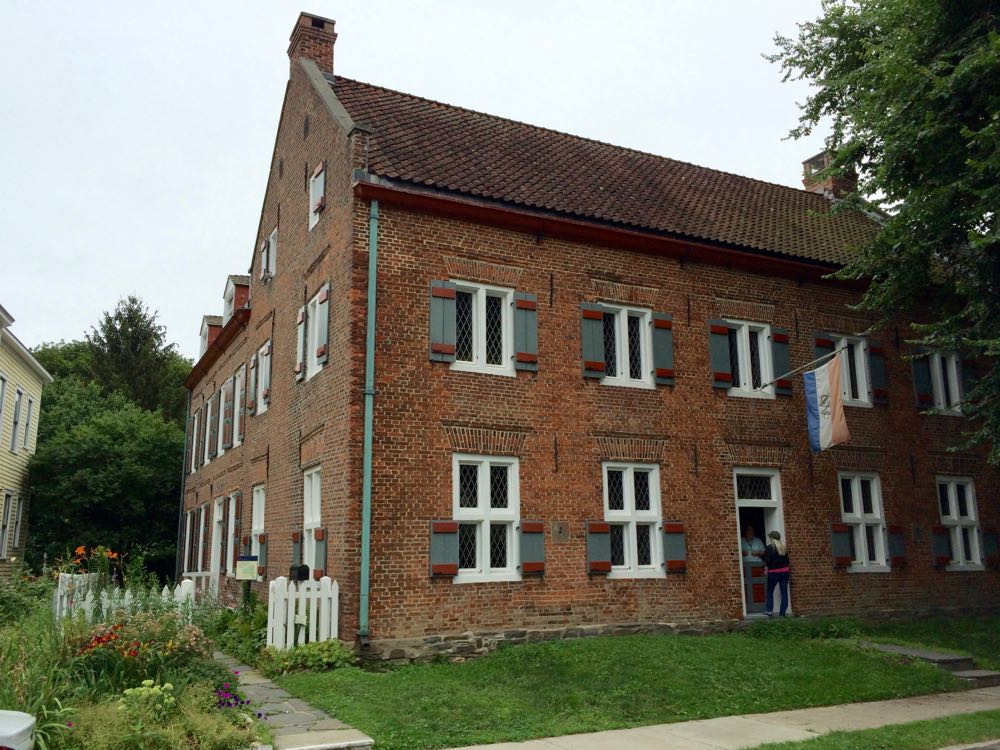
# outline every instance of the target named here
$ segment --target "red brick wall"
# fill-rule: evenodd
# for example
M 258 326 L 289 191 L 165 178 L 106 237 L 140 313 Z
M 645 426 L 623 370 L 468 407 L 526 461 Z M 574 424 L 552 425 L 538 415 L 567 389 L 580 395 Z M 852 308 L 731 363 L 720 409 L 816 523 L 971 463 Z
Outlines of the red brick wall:
M 814 332 L 861 330 L 866 324 L 844 308 L 856 295 L 835 288 L 554 240 L 398 210 L 382 205 L 379 241 L 379 303 L 375 425 L 372 610 L 373 638 L 395 638 L 470 629 L 738 617 L 742 611 L 732 470 L 736 465 L 780 468 L 786 533 L 793 561 L 793 609 L 803 614 L 997 604 L 998 574 L 941 572 L 931 567 L 930 527 L 937 522 L 935 473 L 972 473 L 985 525 L 997 525 L 997 475 L 976 455 L 963 460 L 944 451 L 960 439 L 962 420 L 916 413 L 908 361 L 902 360 L 894 329 L 880 334 L 889 361 L 890 405 L 848 409 L 852 445 L 811 457 L 807 441 L 801 378 L 795 377 L 795 397 L 764 400 L 734 398 L 712 388 L 708 356 L 708 318 L 741 317 L 788 328 L 793 367 L 812 360 Z M 457 584 L 428 578 L 428 521 L 452 517 L 451 455 L 460 447 L 513 438 L 520 461 L 521 516 L 546 522 L 546 576 L 514 583 Z M 427 358 L 429 281 L 472 274 L 487 280 L 517 279 L 516 288 L 538 296 L 539 371 L 512 378 L 454 371 Z M 683 521 L 687 526 L 688 572 L 663 579 L 611 581 L 586 575 L 584 520 L 603 518 L 601 461 L 609 458 L 647 460 L 652 455 L 659 464 L 664 519 Z M 581 377 L 579 303 L 600 299 L 641 304 L 673 315 L 677 383 L 651 391 L 607 386 Z M 904 525 L 909 567 L 886 574 L 833 572 L 828 523 L 840 513 L 836 470 L 870 469 L 879 472 L 887 522 Z M 357 269 L 365 265 L 367 208 L 355 207 Z M 555 520 L 569 523 L 570 540 L 556 544 L 551 533 Z M 483 267 L 459 259 L 483 261 L 506 268 Z

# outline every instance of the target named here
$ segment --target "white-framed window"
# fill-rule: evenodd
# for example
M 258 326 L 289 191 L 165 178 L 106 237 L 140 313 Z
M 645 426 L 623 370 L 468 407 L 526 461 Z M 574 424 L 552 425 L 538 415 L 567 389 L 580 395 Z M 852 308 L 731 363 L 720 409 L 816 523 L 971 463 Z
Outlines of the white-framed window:
M 198 443 L 201 418 L 201 411 L 197 410 L 194 415 L 192 426 L 192 439 L 191 444 L 192 446 L 190 460 L 189 473 L 194 473 L 198 467 L 198 451 L 202 448 Z
M 303 472 L 303 543 L 302 548 L 303 562 L 312 568 L 315 557 L 315 545 L 314 530 L 322 527 L 321 486 L 321 470 L 318 466 Z
M 192 569 L 195 572 L 203 572 L 205 567 L 204 563 L 205 559 L 205 545 L 210 540 L 206 540 L 206 535 L 209 507 L 207 503 L 203 503 L 198 509 L 197 519 L 198 523 L 197 534 L 197 557 L 194 565 Z
M 277 247 L 278 229 L 276 226 L 269 236 L 262 241 L 260 249 L 260 265 L 259 274 L 261 279 L 266 283 L 273 277 L 276 271 L 276 261 Z
M 267 411 L 269 398 L 271 367 L 271 343 L 269 339 L 258 351 L 257 370 L 257 392 L 255 397 L 256 405 L 256 414 L 262 414 Z M 266 393 L 268 397 L 264 397 Z
M 632 578 L 659 577 L 665 575 L 662 565 L 662 549 L 660 529 L 661 507 L 659 488 L 659 470 L 657 465 L 605 462 L 603 466 L 604 502 L 604 518 L 609 524 L 611 563 L 610 578 Z
M 839 473 L 840 498 L 843 523 L 850 527 L 850 543 L 852 563 L 848 570 L 853 572 L 870 571 L 887 571 L 887 539 L 879 478 L 877 474 Z
M 236 495 L 230 494 L 226 500 L 228 506 L 226 534 L 223 541 L 224 557 L 226 564 L 227 575 L 231 577 L 235 576 L 236 554 L 236 546 L 234 542 L 234 538 L 236 526 L 237 500 Z
M 736 468 L 734 472 L 734 488 L 736 500 L 741 506 L 760 507 L 777 507 L 780 502 L 781 493 L 780 480 L 780 473 L 777 469 L 755 468 Z
M 601 382 L 609 385 L 654 388 L 652 359 L 651 310 L 601 303 L 606 310 L 603 315 L 603 333 L 605 376 Z
M 220 572 L 226 560 L 226 540 L 225 535 L 226 529 L 224 511 L 227 498 L 220 497 L 214 500 L 213 507 L 213 525 L 211 542 L 212 546 L 212 558 L 210 562 L 212 572 Z
M 519 557 L 516 530 L 519 519 L 519 463 L 518 458 L 463 454 L 453 454 L 453 517 L 458 523 L 459 571 L 454 583 L 520 580 Z
M 15 499 L 15 505 L 16 509 L 14 523 L 12 548 L 16 549 L 20 546 L 23 521 L 25 498 L 23 495 L 18 495 Z
M 979 525 L 973 481 L 969 478 L 947 477 L 936 477 L 941 524 L 948 529 L 951 562 L 947 569 L 980 569 L 982 562 L 979 533 Z
M 187 573 L 192 572 L 191 565 L 193 554 L 192 546 L 195 520 L 195 510 L 190 510 L 185 513 L 185 533 L 184 560 L 182 561 L 183 573 Z
M 25 450 L 29 450 L 31 439 L 31 424 L 33 413 L 34 400 L 28 395 L 26 406 L 26 413 L 24 421 L 23 447 Z
M 306 307 L 306 313 L 305 350 L 304 354 L 305 362 L 305 380 L 309 380 L 321 370 L 318 351 L 320 345 L 328 342 L 320 340 L 320 330 L 326 331 L 325 321 L 321 327 L 320 320 L 321 314 L 328 314 L 328 306 L 320 302 L 321 296 L 324 300 L 328 299 L 328 291 L 324 289 L 317 293 L 308 303 Z
M 253 556 L 258 556 L 260 551 L 259 535 L 265 533 L 265 502 L 266 496 L 264 483 L 252 487 L 251 504 L 251 545 L 250 554 Z
M 513 290 L 492 286 L 455 280 L 456 288 L 456 361 L 451 365 L 452 369 L 514 376 L 512 306 Z
M 235 374 L 234 383 L 233 438 L 233 446 L 236 447 L 242 444 L 245 424 L 245 394 L 246 372 L 246 364 L 239 367 Z
M 13 419 L 10 446 L 10 450 L 16 453 L 19 446 L 18 437 L 18 433 L 23 417 L 22 412 L 24 397 L 24 392 L 18 387 L 15 392 L 15 397 L 13 413 Z
M 730 395 L 748 397 L 774 398 L 774 384 L 763 387 L 765 383 L 770 383 L 774 378 L 770 339 L 770 325 L 743 321 L 727 320 L 731 382 Z
M 957 353 L 934 351 L 928 357 L 930 367 L 935 408 L 944 412 L 957 415 L 961 414 L 960 405 L 963 395 L 961 391 L 962 378 L 961 360 Z
M 854 406 L 872 406 L 872 396 L 868 366 L 868 343 L 865 338 L 850 336 L 832 336 L 831 340 L 841 359 L 841 379 L 843 404 Z
M 9 554 L 11 511 L 13 504 L 13 494 L 9 492 L 4 492 L 3 497 L 3 503 L 0 507 L 0 559 L 6 559 Z
M 320 215 L 324 209 L 325 205 L 325 166 L 322 161 L 315 169 L 310 179 L 309 201 L 310 199 L 309 228 L 310 230 L 318 223 Z

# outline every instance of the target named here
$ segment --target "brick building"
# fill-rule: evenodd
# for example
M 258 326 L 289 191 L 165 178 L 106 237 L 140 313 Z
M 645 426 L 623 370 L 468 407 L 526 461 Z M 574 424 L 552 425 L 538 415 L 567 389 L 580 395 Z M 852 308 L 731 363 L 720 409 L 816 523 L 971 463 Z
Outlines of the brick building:
M 805 162 L 805 191 L 783 187 L 433 102 L 334 75 L 334 22 L 302 13 L 291 35 L 289 78 L 249 276 L 228 277 L 222 318 L 204 317 L 202 354 L 187 382 L 191 395 L 186 476 L 179 535 L 179 571 L 231 597 L 239 591 L 231 574 L 236 554 L 259 555 L 259 590 L 297 564 L 340 580 L 342 634 L 356 633 L 377 652 L 394 642 L 416 653 L 438 634 L 556 630 L 570 627 L 736 620 L 761 611 L 760 566 L 742 560 L 740 534 L 782 530 L 793 556 L 792 611 L 802 614 L 966 609 L 997 606 L 998 475 L 977 451 L 951 452 L 965 429 L 957 405 L 973 369 L 952 352 L 911 352 L 905 320 L 865 337 L 871 321 L 849 308 L 860 288 L 826 279 L 874 229 L 872 218 L 830 210 L 845 181 L 822 180 L 823 154 Z M 814 456 L 808 449 L 801 378 L 776 378 L 835 348 L 842 349 L 850 442 Z

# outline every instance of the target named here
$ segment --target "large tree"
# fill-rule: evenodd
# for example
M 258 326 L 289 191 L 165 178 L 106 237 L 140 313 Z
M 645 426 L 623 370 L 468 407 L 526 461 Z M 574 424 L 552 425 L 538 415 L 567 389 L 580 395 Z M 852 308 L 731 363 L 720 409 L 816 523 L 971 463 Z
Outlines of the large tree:
M 86 337 L 90 348 L 92 377 L 108 395 L 119 390 L 141 407 L 150 411 L 160 410 L 167 419 L 183 424 L 186 412 L 186 392 L 183 385 L 184 378 L 190 371 L 191 363 L 177 352 L 174 344 L 168 342 L 165 328 L 157 322 L 157 313 L 150 312 L 139 297 L 129 296 L 120 300 L 115 310 L 111 313 L 105 312 L 100 322 Z
M 803 79 L 814 85 L 792 137 L 803 137 L 823 122 L 832 128 L 827 144 L 835 156 L 829 174 L 858 173 L 859 190 L 850 203 L 881 213 L 882 229 L 840 276 L 869 280 L 862 306 L 887 318 L 906 310 L 920 318 L 912 339 L 918 344 L 956 350 L 982 363 L 977 386 L 965 395 L 964 410 L 971 418 L 970 443 L 990 445 L 990 460 L 1000 464 L 1000 227 L 1000 7 L 997 3 L 973 0 L 824 0 L 820 19 L 799 25 L 797 37 L 776 36 L 778 51 L 770 59 L 781 64 L 786 79 Z

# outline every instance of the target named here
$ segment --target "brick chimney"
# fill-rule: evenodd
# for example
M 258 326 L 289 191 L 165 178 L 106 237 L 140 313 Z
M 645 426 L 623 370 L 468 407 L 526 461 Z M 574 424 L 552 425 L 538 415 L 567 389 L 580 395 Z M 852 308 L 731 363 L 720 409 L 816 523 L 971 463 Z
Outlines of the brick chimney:
M 299 58 L 306 58 L 314 61 L 322 72 L 326 74 L 333 74 L 333 61 L 334 47 L 337 36 L 334 30 L 335 22 L 329 19 L 302 12 L 299 16 L 291 34 L 288 52 L 290 62 L 294 65 Z
M 830 198 L 843 198 L 857 190 L 857 175 L 853 172 L 836 176 L 819 176 L 821 172 L 829 167 L 832 162 L 832 154 L 828 151 L 824 151 L 803 162 L 803 185 L 806 190 L 822 194 Z

